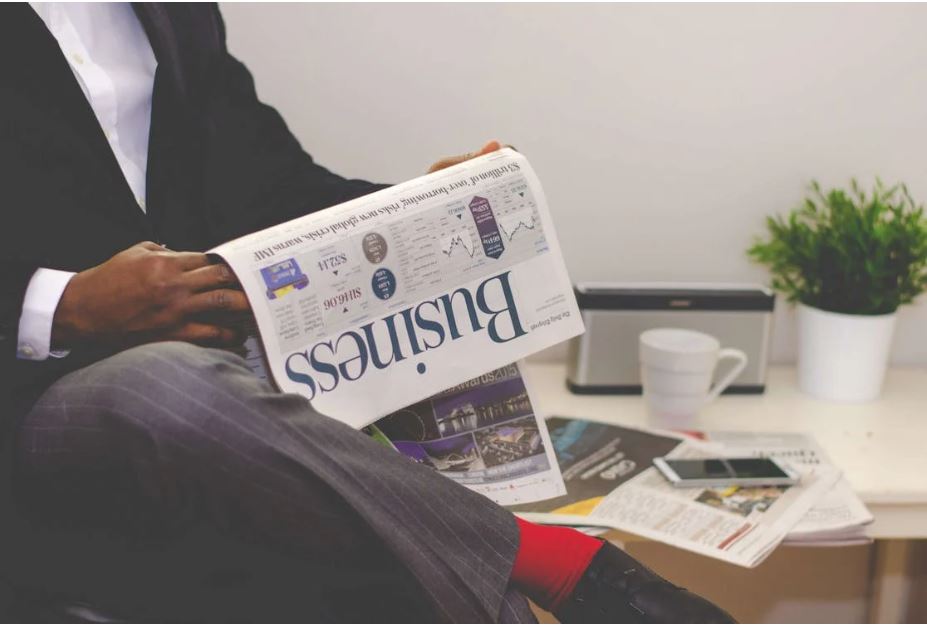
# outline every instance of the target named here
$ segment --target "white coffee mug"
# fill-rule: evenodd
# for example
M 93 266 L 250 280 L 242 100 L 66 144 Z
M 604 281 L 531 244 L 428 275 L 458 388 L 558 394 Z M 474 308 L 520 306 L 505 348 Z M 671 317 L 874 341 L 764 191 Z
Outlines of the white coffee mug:
M 744 369 L 748 360 L 746 354 L 741 350 L 729 348 L 722 349 L 718 340 L 710 335 L 690 330 L 671 328 L 658 328 L 642 332 L 639 339 L 641 374 L 644 398 L 653 424 L 663 428 L 684 428 L 690 425 L 702 406 L 714 400 Z M 713 387 L 711 383 L 718 362 L 728 359 L 736 361 L 733 367 Z

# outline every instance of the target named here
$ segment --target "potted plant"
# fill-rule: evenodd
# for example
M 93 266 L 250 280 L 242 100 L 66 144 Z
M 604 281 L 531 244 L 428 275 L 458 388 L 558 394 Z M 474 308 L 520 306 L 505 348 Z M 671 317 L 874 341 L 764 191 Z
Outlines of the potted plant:
M 800 388 L 816 397 L 841 401 L 869 401 L 881 393 L 898 306 L 909 303 L 927 287 L 927 226 L 923 206 L 916 205 L 904 184 L 887 187 L 878 179 L 869 194 L 853 180 L 848 191 L 841 189 L 824 190 L 814 181 L 803 204 L 785 216 L 767 217 L 768 237 L 757 239 L 747 252 L 750 258 L 770 268 L 773 288 L 798 304 L 798 368 Z

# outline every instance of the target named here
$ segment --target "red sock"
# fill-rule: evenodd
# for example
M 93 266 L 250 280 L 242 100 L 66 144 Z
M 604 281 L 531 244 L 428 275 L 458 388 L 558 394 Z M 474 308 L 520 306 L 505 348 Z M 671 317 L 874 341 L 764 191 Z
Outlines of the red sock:
M 554 611 L 569 596 L 604 542 L 571 528 L 533 524 L 516 517 L 520 532 L 520 542 L 511 577 L 512 582 L 533 601 L 546 610 Z

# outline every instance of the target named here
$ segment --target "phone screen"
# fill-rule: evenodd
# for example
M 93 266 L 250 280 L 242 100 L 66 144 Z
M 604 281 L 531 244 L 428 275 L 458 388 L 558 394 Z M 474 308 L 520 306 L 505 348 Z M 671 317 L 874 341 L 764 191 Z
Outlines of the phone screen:
M 682 480 L 693 479 L 759 478 L 786 478 L 790 477 L 778 465 L 766 458 L 743 458 L 739 459 L 705 459 L 697 460 L 693 459 L 679 460 L 666 459 L 666 462 Z

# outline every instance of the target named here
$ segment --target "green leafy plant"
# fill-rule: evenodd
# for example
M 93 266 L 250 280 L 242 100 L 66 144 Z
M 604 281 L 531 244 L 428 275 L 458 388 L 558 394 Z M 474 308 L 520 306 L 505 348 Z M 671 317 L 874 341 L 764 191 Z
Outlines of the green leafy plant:
M 811 184 L 809 193 L 803 204 L 786 215 L 767 217 L 768 238 L 757 238 L 747 253 L 755 261 L 768 267 L 772 275 L 772 287 L 786 296 L 788 300 L 832 312 L 866 315 L 886 314 L 911 301 L 927 288 L 927 221 L 924 216 L 924 206 L 916 204 L 903 184 L 887 187 L 878 179 L 870 193 L 861 189 L 856 180 L 852 180 L 850 190 L 834 189 L 824 192 L 816 181 Z

